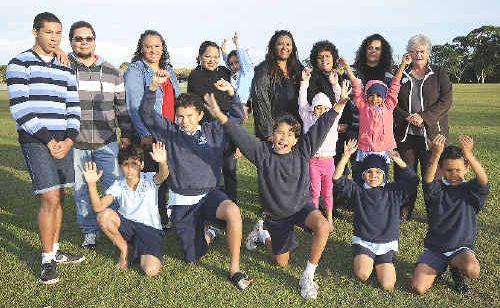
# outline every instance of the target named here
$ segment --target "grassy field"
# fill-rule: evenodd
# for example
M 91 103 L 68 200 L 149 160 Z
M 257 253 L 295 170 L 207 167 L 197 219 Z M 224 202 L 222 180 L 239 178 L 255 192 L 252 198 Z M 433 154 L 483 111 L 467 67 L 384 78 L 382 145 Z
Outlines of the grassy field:
M 341 217 L 335 221 L 335 231 L 331 236 L 317 272 L 320 291 L 317 301 L 305 302 L 298 293 L 298 279 L 305 265 L 311 237 L 301 231 L 297 231 L 301 246 L 292 257 L 290 266 L 285 270 L 271 266 L 269 254 L 262 249 L 252 252 L 242 251 L 242 267 L 254 280 L 254 286 L 241 293 L 227 281 L 228 258 L 224 239 L 217 241 L 202 261 L 202 266 L 186 265 L 181 259 L 182 253 L 172 232 L 167 232 L 163 273 L 157 277 L 149 278 L 143 276 L 138 269 L 115 271 L 114 266 L 118 253 L 106 238 L 100 242 L 95 253 L 84 251 L 79 247 L 81 239 L 75 220 L 74 202 L 70 194 L 66 200 L 61 245 L 66 251 L 86 253 L 87 261 L 77 266 L 59 267 L 60 283 L 50 286 L 40 285 L 37 281 L 40 269 L 40 260 L 37 222 L 38 200 L 32 196 L 29 176 L 16 137 L 15 126 L 9 113 L 6 92 L 0 92 L 0 152 L 0 297 L 0 306 L 39 307 L 45 306 L 60 307 L 172 306 L 179 307 L 201 306 L 302 307 L 364 306 L 375 307 L 453 307 L 466 306 L 471 307 L 500 306 L 499 224 L 498 216 L 500 195 L 498 191 L 500 155 L 499 137 L 500 131 L 500 84 L 492 85 L 454 85 L 454 102 L 450 115 L 452 143 L 459 133 L 471 134 L 475 139 L 476 147 L 475 152 L 488 171 L 492 188 L 486 207 L 479 215 L 479 232 L 477 242 L 477 254 L 482 266 L 481 278 L 471 283 L 472 291 L 466 296 L 459 295 L 449 289 L 450 278 L 445 275 L 445 281 L 438 283 L 426 296 L 416 296 L 411 292 L 410 281 L 414 263 L 421 252 L 426 228 L 425 217 L 421 195 L 416 207 L 415 220 L 402 223 L 400 247 L 396 264 L 398 276 L 396 290 L 390 293 L 379 290 L 373 275 L 367 283 L 360 283 L 353 278 L 350 242 L 352 231 L 352 217 L 349 212 L 340 210 Z M 256 218 L 259 209 L 254 167 L 243 159 L 239 161 L 239 201 L 244 217 L 244 237 L 248 233 Z

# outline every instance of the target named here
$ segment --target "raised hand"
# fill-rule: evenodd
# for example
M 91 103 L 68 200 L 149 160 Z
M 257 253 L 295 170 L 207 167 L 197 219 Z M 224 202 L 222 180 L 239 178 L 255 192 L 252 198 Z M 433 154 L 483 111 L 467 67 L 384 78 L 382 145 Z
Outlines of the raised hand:
M 344 57 L 340 57 L 338 60 L 338 64 L 342 66 L 345 70 L 350 69 L 350 66 L 348 62 Z
M 225 55 L 227 54 L 227 47 L 228 41 L 225 37 L 222 42 L 220 47 L 221 49 L 222 54 Z
M 83 175 L 85 180 L 88 184 L 92 184 L 97 182 L 101 178 L 103 174 L 103 170 L 101 170 L 97 171 L 97 167 L 95 162 L 86 162 L 84 166 L 84 170 Z
M 329 73 L 328 78 L 329 81 L 331 85 L 334 85 L 338 84 L 338 75 L 336 71 L 334 69 L 333 71 Z
M 240 45 L 239 38 L 239 34 L 236 32 L 235 32 L 232 38 L 232 40 L 237 50 L 238 48 L 239 50 L 239 43 Z
M 431 150 L 434 155 L 439 156 L 441 155 L 444 149 L 446 141 L 446 137 L 440 134 L 439 134 L 435 136 L 431 143 Z
M 165 146 L 162 142 L 158 141 L 158 142 L 152 144 L 152 152 L 150 152 L 151 157 L 154 161 L 159 163 L 163 163 L 167 162 L 167 152 L 165 148 Z
M 311 74 L 312 70 L 310 68 L 306 67 L 302 70 L 302 79 L 303 81 L 307 81 L 307 83 L 310 79 L 311 78 Z
M 351 94 L 352 88 L 349 88 L 349 81 L 347 80 L 343 80 L 341 84 L 341 93 L 340 100 L 343 101 L 347 101 L 350 94 Z
M 222 112 L 217 102 L 213 93 L 209 94 L 208 93 L 204 95 L 205 104 L 204 105 L 205 107 L 213 117 L 218 118 L 218 115 L 222 113 Z
M 149 87 L 150 90 L 152 91 L 156 91 L 156 90 L 162 83 L 166 82 L 166 80 L 170 78 L 170 75 L 168 71 L 164 70 L 158 70 L 154 75 L 151 83 Z
M 234 94 L 234 89 L 230 82 L 222 78 L 218 80 L 214 85 L 219 91 L 225 92 L 231 96 L 235 95 Z
M 357 144 L 357 140 L 355 139 L 351 139 L 349 140 L 344 142 L 344 154 L 350 157 L 350 156 L 356 152 L 358 146 Z
M 464 155 L 472 153 L 473 148 L 474 144 L 473 138 L 467 135 L 460 135 L 458 138 L 459 141 L 462 149 L 464 153 Z
M 402 66 L 403 68 L 410 64 L 412 60 L 411 61 L 411 57 L 410 53 L 405 53 L 407 54 L 404 54 L 401 60 L 400 67 Z

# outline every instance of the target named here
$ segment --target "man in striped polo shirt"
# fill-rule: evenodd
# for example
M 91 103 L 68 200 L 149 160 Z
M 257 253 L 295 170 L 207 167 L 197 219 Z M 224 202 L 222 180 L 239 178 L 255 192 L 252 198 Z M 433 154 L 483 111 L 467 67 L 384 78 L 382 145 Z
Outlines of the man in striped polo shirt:
M 74 154 L 75 182 L 74 193 L 76 208 L 77 222 L 84 236 L 82 246 L 89 249 L 94 249 L 99 226 L 90 202 L 88 188 L 83 176 L 85 162 L 94 161 L 98 169 L 103 171 L 101 182 L 103 189 L 107 190 L 119 175 L 119 168 L 117 160 L 118 151 L 117 126 L 119 126 L 121 133 L 120 143 L 122 147 L 129 145 L 132 132 L 132 125 L 126 108 L 124 84 L 118 70 L 95 54 L 95 32 L 91 24 L 85 21 L 77 21 L 70 27 L 69 38 L 73 52 L 69 54 L 70 65 L 76 72 L 78 91 L 82 110 L 80 133 L 76 140 Z
M 61 41 L 62 25 L 56 15 L 46 12 L 37 15 L 34 20 L 32 32 L 36 41 L 32 48 L 14 57 L 7 66 L 6 74 L 11 113 L 17 124 L 18 138 L 31 178 L 34 192 L 40 199 L 40 209 L 38 214 L 39 232 L 42 249 L 42 260 L 40 282 L 47 284 L 58 282 L 56 263 L 77 263 L 84 260 L 84 256 L 64 253 L 59 249 L 59 238 L 62 220 L 62 206 L 64 199 L 64 188 L 74 185 L 73 151 L 72 147 L 80 128 L 80 105 L 74 72 L 71 68 L 65 67 L 53 56 Z

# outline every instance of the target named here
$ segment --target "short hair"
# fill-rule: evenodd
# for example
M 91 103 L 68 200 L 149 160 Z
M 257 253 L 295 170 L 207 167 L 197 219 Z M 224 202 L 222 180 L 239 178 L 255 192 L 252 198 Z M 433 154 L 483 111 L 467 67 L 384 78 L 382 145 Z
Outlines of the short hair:
M 176 98 L 175 109 L 176 110 L 180 107 L 186 108 L 189 107 L 194 107 L 200 114 L 203 110 L 204 112 L 203 102 L 204 102 L 202 98 L 198 95 L 193 93 L 184 93 L 180 95 Z
M 227 57 L 228 63 L 229 61 L 231 58 L 231 57 L 235 56 L 238 57 L 238 55 L 237 50 L 232 50 L 228 55 Z
M 94 30 L 92 26 L 89 22 L 83 21 L 77 21 L 71 25 L 69 33 L 69 40 L 71 41 L 73 37 L 74 33 L 75 30 L 81 28 L 86 28 L 90 29 L 93 35 L 93 36 L 95 40 L 96 35 Z
M 33 22 L 33 29 L 38 30 L 39 30 L 43 27 L 43 23 L 46 22 L 54 22 L 58 23 L 62 25 L 61 21 L 53 14 L 49 12 L 44 12 L 36 15 Z
M 209 47 L 213 47 L 220 51 L 220 49 L 216 42 L 210 41 L 205 41 L 200 45 L 198 55 L 196 59 L 197 60 L 197 64 L 201 64 L 201 58 L 203 54 L 207 49 Z M 229 60 L 229 57 L 228 58 Z
M 280 116 L 274 121 L 273 130 L 274 131 L 277 129 L 280 124 L 285 123 L 289 125 L 297 138 L 301 135 L 302 128 L 300 122 L 293 116 L 290 114 L 286 113 Z
M 144 153 L 142 149 L 142 148 L 131 145 L 128 146 L 119 150 L 118 157 L 118 161 L 119 165 L 122 165 L 127 159 L 132 158 L 138 160 L 142 162 L 144 161 Z
M 416 46 L 419 46 L 424 45 L 430 55 L 432 47 L 432 45 L 430 39 L 426 36 L 422 34 L 418 34 L 413 36 L 409 39 L 409 40 L 406 48 L 408 52 L 413 51 Z
M 460 147 L 451 145 L 445 148 L 442 153 L 439 159 L 439 166 L 442 166 L 443 162 L 447 159 L 464 159 L 465 163 L 467 163 L 467 161 L 464 156 L 463 151 Z
M 310 53 L 309 60 L 313 68 L 316 69 L 318 64 L 317 61 L 317 57 L 319 53 L 324 51 L 328 51 L 331 53 L 333 60 L 333 68 L 337 68 L 337 62 L 339 58 L 338 54 L 338 50 L 335 45 L 331 42 L 327 40 L 322 40 L 324 41 L 319 41 L 314 44 Z

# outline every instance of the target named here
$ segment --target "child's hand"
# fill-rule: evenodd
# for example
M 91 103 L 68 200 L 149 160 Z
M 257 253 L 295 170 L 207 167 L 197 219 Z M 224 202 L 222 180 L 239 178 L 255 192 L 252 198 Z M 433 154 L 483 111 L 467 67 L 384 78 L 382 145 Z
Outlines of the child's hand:
M 461 147 L 464 153 L 464 155 L 473 153 L 472 152 L 473 146 L 474 145 L 473 138 L 469 136 L 465 135 L 460 135 L 458 139 L 461 145 Z
M 237 50 L 238 48 L 239 50 L 239 34 L 236 32 L 235 32 L 232 38 L 232 40 Z
M 356 152 L 358 146 L 357 144 L 357 140 L 355 139 L 351 139 L 349 140 L 344 142 L 344 155 L 346 155 L 350 157 L 352 154 Z
M 341 92 L 340 101 L 344 101 L 347 102 L 349 96 L 352 90 L 352 88 L 349 88 L 349 81 L 347 80 L 343 80 L 341 86 Z
M 389 157 L 394 160 L 395 159 L 399 159 L 397 158 L 401 159 L 401 157 L 398 151 L 394 150 L 389 150 L 388 153 Z
M 302 80 L 305 81 L 309 82 L 310 78 L 311 78 L 311 74 L 312 70 L 310 68 L 306 67 L 302 70 Z
M 234 94 L 234 89 L 230 83 L 230 82 L 222 78 L 218 80 L 214 85 L 219 91 L 225 92 L 231 96 L 235 95 Z
M 217 102 L 213 93 L 209 94 L 208 93 L 204 95 L 205 104 L 204 105 L 205 107 L 213 117 L 218 118 L 218 115 L 222 112 Z
M 162 142 L 158 141 L 158 142 L 152 144 L 152 152 L 150 152 L 151 157 L 155 162 L 160 163 L 166 163 L 167 161 L 167 152 L 165 148 L 165 146 Z
M 225 55 L 227 54 L 227 42 L 228 42 L 226 38 L 224 38 L 222 42 L 220 47 L 221 49 L 222 54 Z
M 348 70 L 350 67 L 348 62 L 344 57 L 340 57 L 338 61 L 339 65 L 341 65 L 344 69 Z
M 445 136 L 439 134 L 432 140 L 431 145 L 431 150 L 434 155 L 439 156 L 441 155 L 443 151 L 445 146 L 446 140 Z
M 328 79 L 331 85 L 335 85 L 338 84 L 338 75 L 336 71 L 335 70 L 329 73 L 331 74 L 328 75 Z
M 409 53 L 405 53 L 407 54 L 404 54 L 401 60 L 400 67 L 403 67 L 404 68 L 411 63 L 411 57 Z
M 85 181 L 89 184 L 95 183 L 100 179 L 103 174 L 103 169 L 98 172 L 97 171 L 97 167 L 95 162 L 86 162 L 84 168 L 83 176 L 84 176 Z

